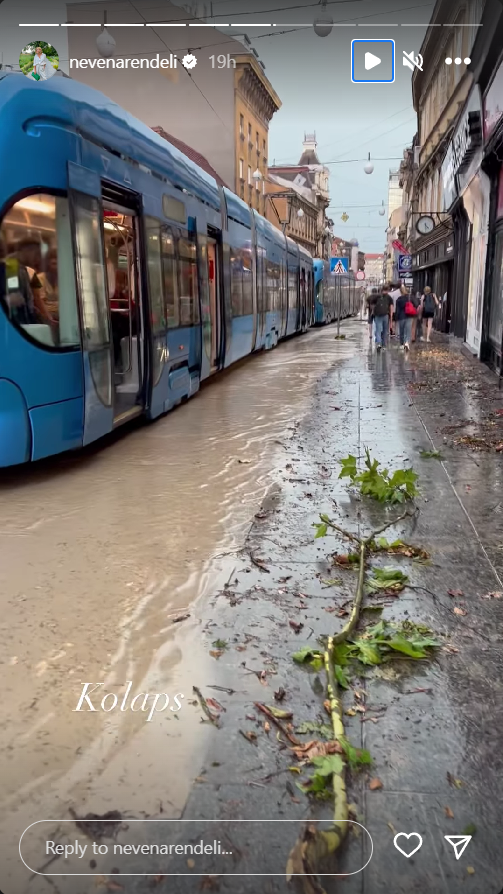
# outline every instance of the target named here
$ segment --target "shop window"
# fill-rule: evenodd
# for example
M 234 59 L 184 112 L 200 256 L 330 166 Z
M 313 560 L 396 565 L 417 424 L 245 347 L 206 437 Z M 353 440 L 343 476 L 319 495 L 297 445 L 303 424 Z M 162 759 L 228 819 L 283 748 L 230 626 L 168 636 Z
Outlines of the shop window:
M 52 348 L 80 347 L 80 333 L 76 297 L 74 264 L 68 201 L 66 197 L 58 197 L 47 194 L 34 194 L 15 203 L 5 215 L 0 228 L 0 299 L 10 320 L 30 338 L 44 346 Z
M 501 349 L 503 333 L 503 229 L 499 229 L 496 236 L 495 253 L 494 274 L 490 308 L 489 331 L 489 339 L 498 353 Z
M 161 242 L 162 264 L 163 287 L 166 319 L 168 328 L 175 328 L 179 326 L 179 314 L 178 287 L 176 271 L 176 261 L 175 238 L 170 228 L 163 228 Z
M 199 307 L 198 292 L 197 269 L 197 256 L 195 243 L 185 238 L 180 238 L 178 242 L 179 258 L 180 304 L 180 326 L 190 326 L 199 323 Z

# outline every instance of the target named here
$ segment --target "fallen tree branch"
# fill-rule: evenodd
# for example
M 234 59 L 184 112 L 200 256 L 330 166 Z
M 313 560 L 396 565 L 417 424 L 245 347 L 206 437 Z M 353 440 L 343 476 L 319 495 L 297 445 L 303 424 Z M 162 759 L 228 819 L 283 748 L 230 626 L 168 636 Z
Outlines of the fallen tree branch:
M 329 830 L 321 830 L 313 824 L 307 826 L 297 840 L 289 856 L 286 869 L 287 882 L 294 876 L 300 876 L 303 894 L 327 894 L 317 878 L 318 866 L 323 860 L 337 853 L 347 834 L 349 813 L 345 780 L 345 766 L 341 772 L 332 774 L 332 783 L 334 806 L 332 825 Z M 348 640 L 359 622 L 365 587 L 365 570 L 370 545 L 376 536 L 408 517 L 416 516 L 418 509 L 413 512 L 405 512 L 362 539 L 330 522 L 331 526 L 359 545 L 359 571 L 357 584 L 348 621 L 338 633 L 329 637 L 323 658 L 327 682 L 327 692 L 334 740 L 339 741 L 345 738 L 342 702 L 338 695 L 339 689 L 334 676 L 334 647 Z M 326 524 L 330 523 L 324 518 Z

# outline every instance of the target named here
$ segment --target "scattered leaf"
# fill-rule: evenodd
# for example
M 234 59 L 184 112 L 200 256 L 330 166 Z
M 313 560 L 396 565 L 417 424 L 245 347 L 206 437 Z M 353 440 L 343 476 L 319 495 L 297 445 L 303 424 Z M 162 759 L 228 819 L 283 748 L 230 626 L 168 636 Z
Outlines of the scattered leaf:
M 273 717 L 277 719 L 281 719 L 285 720 L 293 718 L 293 714 L 291 711 L 280 709 L 274 706 L 270 706 L 266 705 L 267 709 Z
M 251 743 L 255 745 L 257 745 L 257 735 L 255 732 L 251 731 L 247 731 L 239 730 L 240 734 Z
M 379 778 L 374 778 L 370 780 L 369 785 L 369 789 L 372 791 L 379 790 L 383 788 L 383 784 Z
M 503 598 L 503 593 L 500 591 L 495 591 L 482 595 L 481 599 L 482 598 L 487 599 L 491 599 L 493 598 L 498 599 Z
M 465 616 L 468 614 L 466 610 L 462 608 L 455 606 L 453 610 L 454 614 L 455 614 L 459 616 Z
M 279 702 L 280 702 L 284 699 L 286 695 L 286 691 L 283 687 L 279 687 L 279 689 L 278 690 L 274 692 L 274 699 Z
M 195 862 L 192 858 L 188 858 L 190 859 L 187 859 L 187 866 L 189 869 L 193 869 L 195 866 Z
M 446 777 L 449 784 L 453 787 L 459 789 L 461 788 L 463 784 L 461 780 L 457 778 L 456 778 L 449 772 L 447 772 Z
M 464 596 L 464 592 L 461 590 L 448 589 L 448 595 L 455 598 L 462 597 Z
M 218 650 L 222 650 L 226 649 L 228 644 L 227 641 L 220 639 L 216 639 L 218 640 L 213 641 L 212 645 Z
M 475 874 L 475 870 L 472 866 L 468 866 L 467 868 L 467 872 L 470 876 L 471 875 Z
M 224 650 L 220 649 L 216 650 L 210 650 L 209 655 L 210 653 L 210 656 L 216 659 L 218 659 L 224 654 Z
M 333 735 L 333 731 L 331 727 L 325 724 L 314 722 L 305 721 L 295 730 L 299 734 L 316 734 L 326 739 L 332 739 Z
M 450 807 L 449 806 L 445 806 L 445 809 L 444 807 L 446 817 L 450 819 L 454 819 L 454 815 Z
M 296 634 L 299 634 L 300 632 L 303 628 L 304 624 L 301 622 L 297 622 L 293 620 L 289 620 L 289 624 Z
M 475 825 L 476 824 L 471 823 L 463 830 L 462 834 L 465 835 L 471 835 L 471 836 L 475 835 L 477 829 Z
M 439 460 L 443 460 L 444 458 L 441 452 L 437 450 L 421 450 L 420 453 L 421 458 L 427 459 L 430 458 L 434 458 Z

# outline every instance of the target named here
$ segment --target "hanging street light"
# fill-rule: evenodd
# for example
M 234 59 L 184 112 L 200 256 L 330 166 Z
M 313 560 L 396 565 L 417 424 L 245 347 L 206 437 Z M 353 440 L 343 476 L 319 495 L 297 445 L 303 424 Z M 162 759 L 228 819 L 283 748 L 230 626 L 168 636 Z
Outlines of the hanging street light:
M 105 27 L 107 23 L 107 14 L 105 10 L 103 17 L 103 22 L 102 29 L 96 40 L 96 43 L 98 51 L 102 57 L 109 58 L 113 56 L 116 48 L 116 42 L 115 40 Z
M 364 170 L 366 174 L 372 174 L 374 170 L 374 166 L 371 161 L 371 156 L 369 151 L 368 156 L 368 160 L 364 167 Z
M 321 37 L 326 37 L 331 33 L 333 25 L 333 20 L 326 12 L 326 8 L 327 0 L 321 0 L 322 13 L 319 18 L 315 19 L 314 24 L 314 30 L 317 35 Z

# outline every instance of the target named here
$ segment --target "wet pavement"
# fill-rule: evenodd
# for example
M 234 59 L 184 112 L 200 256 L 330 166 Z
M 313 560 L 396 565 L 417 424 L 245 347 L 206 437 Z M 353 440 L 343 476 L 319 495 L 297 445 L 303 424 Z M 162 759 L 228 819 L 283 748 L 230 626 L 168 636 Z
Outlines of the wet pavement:
M 4 754 L 2 889 L 6 894 L 103 890 L 193 892 L 287 892 L 284 869 L 302 820 L 330 818 L 330 803 L 311 802 L 298 790 L 289 745 L 255 705 L 275 705 L 274 692 L 286 690 L 280 706 L 293 712 L 292 730 L 305 721 L 328 721 L 323 708 L 323 676 L 293 664 L 291 654 L 345 624 L 344 607 L 354 590 L 355 573 L 332 566 L 329 554 L 349 549 L 341 538 L 313 540 L 313 525 L 325 511 L 347 530 L 368 532 L 401 512 L 357 497 L 338 476 L 341 458 L 369 447 L 376 458 L 394 468 L 412 464 L 420 477 L 419 516 L 401 522 L 385 536 L 401 536 L 430 552 L 432 565 L 421 565 L 399 555 L 376 561 L 404 569 L 413 587 L 386 601 L 382 618 L 424 623 L 442 637 L 443 647 L 432 662 L 397 662 L 363 670 L 343 699 L 348 738 L 371 752 L 374 767 L 349 779 L 355 818 L 369 830 L 375 851 L 366 870 L 358 873 L 370 854 L 367 834 L 351 832 L 338 861 L 324 871 L 346 873 L 346 879 L 323 878 L 327 892 L 412 892 L 498 894 L 503 886 L 503 860 L 497 865 L 501 834 L 503 699 L 501 636 L 503 598 L 487 596 L 502 591 L 499 507 L 503 458 L 496 438 L 484 449 L 457 443 L 444 429 L 468 418 L 488 426 L 503 403 L 491 377 L 454 346 L 422 346 L 405 356 L 394 347 L 380 355 L 368 349 L 367 327 L 354 320 L 344 325 L 345 340 L 335 341 L 333 328 L 316 331 L 248 362 L 203 390 L 196 400 L 152 426 L 141 428 L 103 449 L 6 478 L 2 483 L 3 512 L 1 564 L 4 703 L 9 719 L 1 734 Z M 54 860 L 50 872 L 90 872 L 90 878 L 30 876 L 14 853 L 21 831 L 37 818 L 69 818 L 69 806 L 79 815 L 117 810 L 125 817 L 116 842 L 188 841 L 216 833 L 232 851 L 233 877 L 220 875 L 222 857 L 206 860 L 201 880 L 196 859 L 172 856 L 168 870 L 187 874 L 167 879 L 165 860 L 97 855 L 94 861 Z M 184 693 L 181 711 L 160 713 L 148 724 L 141 713 L 73 713 L 83 682 L 102 680 L 107 691 L 132 679 L 134 692 Z M 393 848 L 395 833 L 421 833 L 424 847 L 409 861 Z M 459 863 L 442 836 L 462 834 L 474 825 L 473 838 Z M 90 842 L 75 826 L 51 825 L 55 840 Z M 39 832 L 26 839 L 26 860 L 40 871 Z M 192 686 L 208 699 L 219 726 L 207 722 Z M 194 821 L 194 825 L 137 823 L 143 819 Z M 443 460 L 420 457 L 433 446 L 442 450 Z M 116 874 L 146 871 L 150 879 Z

